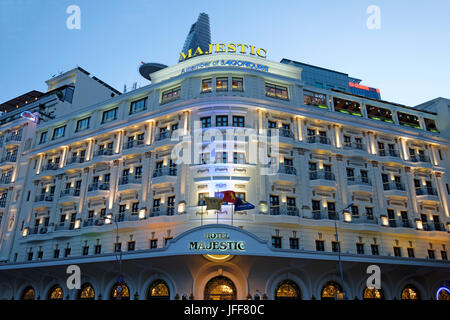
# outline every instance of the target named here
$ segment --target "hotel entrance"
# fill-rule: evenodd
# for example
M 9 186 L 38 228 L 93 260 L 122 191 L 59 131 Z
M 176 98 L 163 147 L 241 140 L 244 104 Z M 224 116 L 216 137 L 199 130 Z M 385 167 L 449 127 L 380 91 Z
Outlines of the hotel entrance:
M 236 300 L 236 289 L 234 284 L 229 278 L 222 276 L 217 276 L 208 281 L 205 287 L 204 296 L 204 300 Z

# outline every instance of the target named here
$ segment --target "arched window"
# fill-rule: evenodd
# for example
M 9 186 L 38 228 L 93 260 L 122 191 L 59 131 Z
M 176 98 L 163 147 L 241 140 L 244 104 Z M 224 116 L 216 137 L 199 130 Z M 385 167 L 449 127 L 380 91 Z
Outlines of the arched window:
M 342 294 L 342 290 L 340 285 L 334 282 L 329 282 L 325 284 L 326 285 L 322 288 L 321 297 L 321 298 L 325 300 L 328 299 L 336 299 L 338 295 L 340 295 Z
M 217 276 L 208 281 L 205 287 L 204 294 L 204 300 L 236 300 L 236 289 L 234 284 L 231 280 L 226 277 L 222 276 Z
M 62 300 L 63 298 L 63 291 L 61 287 L 57 285 L 55 285 L 55 286 L 51 288 L 48 294 L 48 300 Z
M 35 300 L 35 291 L 31 286 L 26 288 L 25 288 L 22 294 L 21 299 L 24 300 Z
M 277 286 L 275 290 L 275 299 L 301 299 L 300 289 L 299 288 L 296 283 L 290 280 L 282 280 Z
M 367 287 L 364 290 L 363 295 L 363 299 L 384 299 L 384 296 L 382 291 L 380 288 L 379 290 L 374 288 L 371 289 Z
M 170 292 L 169 288 L 167 284 L 164 280 L 158 279 L 160 280 L 153 281 L 148 290 L 147 297 L 149 299 L 156 299 L 169 300 L 170 298 Z
M 92 285 L 88 283 L 85 283 L 81 288 L 79 291 L 78 295 L 78 299 L 85 300 L 94 300 L 95 298 L 95 291 Z
M 450 289 L 446 287 L 442 287 L 438 289 L 437 294 L 437 300 L 450 300 Z
M 130 298 L 130 294 L 129 289 L 125 282 L 121 282 L 123 283 L 116 283 L 113 287 L 111 291 L 111 296 L 110 298 L 115 300 L 120 298 L 122 300 L 129 300 Z
M 411 285 L 407 285 L 402 291 L 401 295 L 401 299 L 404 300 L 419 300 L 420 298 L 418 290 L 413 286 Z

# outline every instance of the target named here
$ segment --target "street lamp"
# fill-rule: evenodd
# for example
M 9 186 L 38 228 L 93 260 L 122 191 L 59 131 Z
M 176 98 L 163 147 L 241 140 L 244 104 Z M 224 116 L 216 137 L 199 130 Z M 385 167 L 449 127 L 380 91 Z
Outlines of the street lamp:
M 338 256 L 339 268 L 340 278 L 342 286 L 342 291 L 344 299 L 345 299 L 344 288 L 344 282 L 342 266 L 341 257 L 341 248 L 338 236 L 337 221 L 339 218 L 340 213 L 343 213 L 354 204 L 352 203 L 349 204 L 335 215 L 334 223 L 335 227 L 335 233 L 338 251 Z

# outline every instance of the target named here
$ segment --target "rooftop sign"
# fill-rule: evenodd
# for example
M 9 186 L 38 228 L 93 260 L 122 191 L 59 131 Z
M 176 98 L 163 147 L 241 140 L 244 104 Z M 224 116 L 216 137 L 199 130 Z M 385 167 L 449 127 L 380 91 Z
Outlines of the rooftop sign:
M 215 53 L 233 53 L 248 54 L 253 56 L 257 56 L 261 58 L 266 58 L 267 54 L 266 50 L 262 48 L 258 48 L 254 46 L 245 44 L 239 44 L 229 43 L 227 46 L 223 43 L 218 43 L 216 44 L 209 44 L 208 50 L 204 51 L 199 47 L 194 51 L 190 49 L 186 52 L 181 52 L 179 62 L 181 62 L 190 58 L 203 55 L 207 55 Z

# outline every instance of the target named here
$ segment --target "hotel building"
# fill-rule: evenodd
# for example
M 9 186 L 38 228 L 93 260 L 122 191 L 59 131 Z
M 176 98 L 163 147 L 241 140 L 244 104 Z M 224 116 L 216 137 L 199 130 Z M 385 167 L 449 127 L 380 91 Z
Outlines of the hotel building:
M 449 99 L 439 98 L 413 108 L 381 100 L 379 91 L 359 84 L 360 80 L 329 70 L 284 59 L 280 64 L 252 55 L 223 53 L 197 56 L 149 74 L 152 84 L 121 94 L 80 67 L 47 80 L 48 92 L 36 95 L 36 99 L 3 114 L 0 119 L 2 149 L 0 195 L 1 236 L 0 299 L 114 299 L 117 295 L 118 274 L 124 275 L 123 299 L 329 299 L 345 295 L 346 299 L 380 298 L 385 299 L 447 299 L 450 276 L 449 251 L 450 152 Z M 205 199 L 225 190 L 233 190 L 238 196 L 255 205 L 250 211 L 235 211 L 232 205 L 222 205 L 221 210 L 206 210 Z M 267 173 L 261 161 L 254 161 L 252 152 L 254 145 L 265 146 L 276 172 Z M 69 290 L 66 285 L 68 265 L 78 265 L 81 269 L 81 288 Z M 381 289 L 368 289 L 366 284 L 370 264 L 381 268 Z M 24 109 L 53 115 L 36 123 L 13 115 Z M 241 140 L 235 138 L 244 128 L 270 138 L 265 142 L 251 136 Z M 186 153 L 192 152 L 189 162 L 179 162 Z M 210 131 L 224 139 L 206 139 Z

